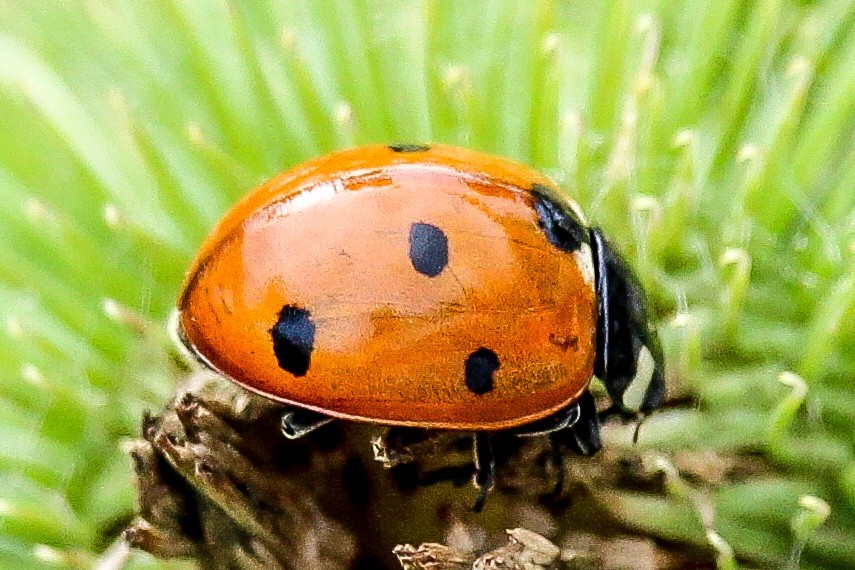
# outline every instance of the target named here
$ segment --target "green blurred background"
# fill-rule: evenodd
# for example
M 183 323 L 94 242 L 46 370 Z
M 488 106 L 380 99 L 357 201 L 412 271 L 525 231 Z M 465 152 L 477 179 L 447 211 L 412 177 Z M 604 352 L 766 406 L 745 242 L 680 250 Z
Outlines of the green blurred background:
M 0 568 L 90 567 L 134 512 L 131 470 L 120 443 L 136 434 L 143 409 L 161 407 L 176 382 L 163 325 L 195 247 L 226 208 L 252 186 L 301 160 L 343 147 L 372 142 L 442 142 L 477 148 L 528 163 L 552 176 L 623 246 L 653 297 L 666 347 L 673 405 L 645 423 L 639 448 L 669 480 L 667 497 L 604 489 L 609 510 L 635 533 L 674 542 L 708 546 L 722 568 L 792 566 L 800 553 L 805 568 L 855 568 L 855 1 L 762 0 L 464 2 L 423 0 L 238 2 L 226 0 L 70 1 L 0 0 L 0 493 Z M 143 555 L 134 555 L 135 567 L 167 567 Z

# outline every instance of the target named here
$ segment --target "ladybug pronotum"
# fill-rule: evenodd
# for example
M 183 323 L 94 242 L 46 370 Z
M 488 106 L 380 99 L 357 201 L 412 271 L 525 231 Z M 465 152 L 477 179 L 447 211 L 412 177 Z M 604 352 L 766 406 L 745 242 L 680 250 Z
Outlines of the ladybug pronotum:
M 200 362 L 251 391 L 290 406 L 282 421 L 285 435 L 294 439 L 336 418 L 391 425 L 473 431 L 480 506 L 494 480 L 491 435 L 501 429 L 524 435 L 550 433 L 578 453 L 592 454 L 600 448 L 599 419 L 588 385 L 594 375 L 604 383 L 617 411 L 644 415 L 660 405 L 664 397 L 663 353 L 647 313 L 644 293 L 633 273 L 598 228 L 590 228 L 577 205 L 557 191 L 550 180 L 529 168 L 502 159 L 449 146 L 396 145 L 356 148 L 312 160 L 278 176 L 245 197 L 219 223 L 202 246 L 187 275 L 178 304 L 177 335 Z

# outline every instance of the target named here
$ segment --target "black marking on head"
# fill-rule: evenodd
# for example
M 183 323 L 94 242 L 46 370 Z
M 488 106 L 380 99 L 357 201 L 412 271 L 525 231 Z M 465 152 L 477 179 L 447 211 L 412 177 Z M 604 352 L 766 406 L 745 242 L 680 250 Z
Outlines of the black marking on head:
M 469 355 L 465 363 L 465 380 L 467 388 L 474 393 L 480 395 L 487 393 L 493 389 L 493 375 L 500 367 L 500 363 L 497 355 L 493 350 L 482 347 Z
M 571 210 L 553 197 L 554 192 L 543 184 L 535 183 L 531 189 L 534 199 L 534 207 L 539 219 L 539 225 L 550 243 L 563 251 L 572 252 L 579 250 L 582 243 L 588 243 L 589 239 L 587 230 L 584 225 Z
M 280 367 L 296 376 L 304 376 L 309 369 L 311 353 L 314 347 L 315 326 L 308 310 L 292 305 L 284 305 L 281 311 L 277 322 L 270 331 L 273 342 L 274 352 Z
M 592 254 L 594 260 L 598 309 L 598 318 L 594 374 L 602 380 L 612 400 L 623 409 L 624 394 L 638 372 L 639 360 L 643 349 L 647 348 L 654 363 L 653 373 L 638 411 L 647 413 L 660 406 L 665 396 L 664 375 L 664 356 L 658 336 L 650 321 L 644 290 L 630 267 L 605 238 L 600 229 L 594 228 L 591 232 Z
M 448 240 L 446 235 L 439 227 L 421 222 L 411 224 L 409 238 L 409 256 L 413 266 L 418 272 L 430 277 L 437 277 L 448 264 Z
M 409 144 L 405 143 L 403 144 L 398 144 L 388 145 L 389 149 L 395 152 L 402 153 L 407 153 L 424 152 L 429 150 L 431 148 L 427 145 L 419 144 Z

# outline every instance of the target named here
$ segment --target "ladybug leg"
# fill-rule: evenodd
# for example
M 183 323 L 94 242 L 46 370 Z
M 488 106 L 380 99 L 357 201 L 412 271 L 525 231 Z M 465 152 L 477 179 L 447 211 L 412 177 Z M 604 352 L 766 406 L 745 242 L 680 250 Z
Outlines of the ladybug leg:
M 581 455 L 592 455 L 601 449 L 602 445 L 600 435 L 600 424 L 593 396 L 589 391 L 585 391 L 578 401 L 579 411 L 578 421 L 566 429 L 553 432 L 550 436 L 554 445 L 564 445 L 574 452 Z
M 566 470 L 564 460 L 562 445 L 559 436 L 559 432 L 554 432 L 549 435 L 551 453 L 550 458 L 552 465 L 556 472 L 556 478 L 554 486 L 550 494 L 545 497 L 554 500 L 558 499 L 563 494 L 566 477 Z
M 580 419 L 580 406 L 577 402 L 543 419 L 521 426 L 509 431 L 514 435 L 518 437 L 532 437 L 550 434 L 559 431 L 572 427 Z
M 531 437 L 549 435 L 551 447 L 551 462 L 557 473 L 554 488 L 548 496 L 552 498 L 559 497 L 564 488 L 565 471 L 562 452 L 561 438 L 566 437 L 564 432 L 570 429 L 580 420 L 581 414 L 580 402 L 576 402 L 552 415 L 532 423 L 516 428 L 511 432 L 518 437 Z
M 473 482 L 479 493 L 473 508 L 473 512 L 481 512 L 486 501 L 488 493 L 493 487 L 495 483 L 495 477 L 496 467 L 491 437 L 485 432 L 475 432 L 473 447 L 475 467 L 475 473 L 473 478 Z
M 562 450 L 565 446 L 575 453 L 582 455 L 592 455 L 601 449 L 600 424 L 593 396 L 586 390 L 577 403 L 577 411 L 576 420 L 564 429 L 555 430 L 549 433 L 552 455 L 552 462 L 556 469 L 557 473 L 555 485 L 550 495 L 554 499 L 560 497 L 563 491 L 565 482 L 565 465 L 563 459 Z
M 287 410 L 283 413 L 281 421 L 281 430 L 284 436 L 289 439 L 297 439 L 302 437 L 318 428 L 323 426 L 333 421 L 333 418 L 314 411 L 295 407 Z

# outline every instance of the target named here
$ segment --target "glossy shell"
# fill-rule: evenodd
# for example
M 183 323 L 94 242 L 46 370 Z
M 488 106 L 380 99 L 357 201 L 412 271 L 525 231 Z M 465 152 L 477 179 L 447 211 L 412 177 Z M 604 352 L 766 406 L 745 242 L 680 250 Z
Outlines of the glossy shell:
M 388 424 L 461 429 L 495 430 L 520 425 L 544 417 L 575 401 L 590 383 L 595 355 L 596 300 L 587 228 L 573 203 L 559 196 L 548 179 L 521 165 L 471 151 L 441 146 L 376 146 L 345 151 L 305 163 L 257 188 L 224 217 L 203 245 L 188 274 L 179 303 L 179 331 L 187 347 L 205 364 L 256 393 L 339 417 Z M 584 236 L 581 243 L 566 245 L 568 227 Z M 550 214 L 561 222 L 550 227 Z

